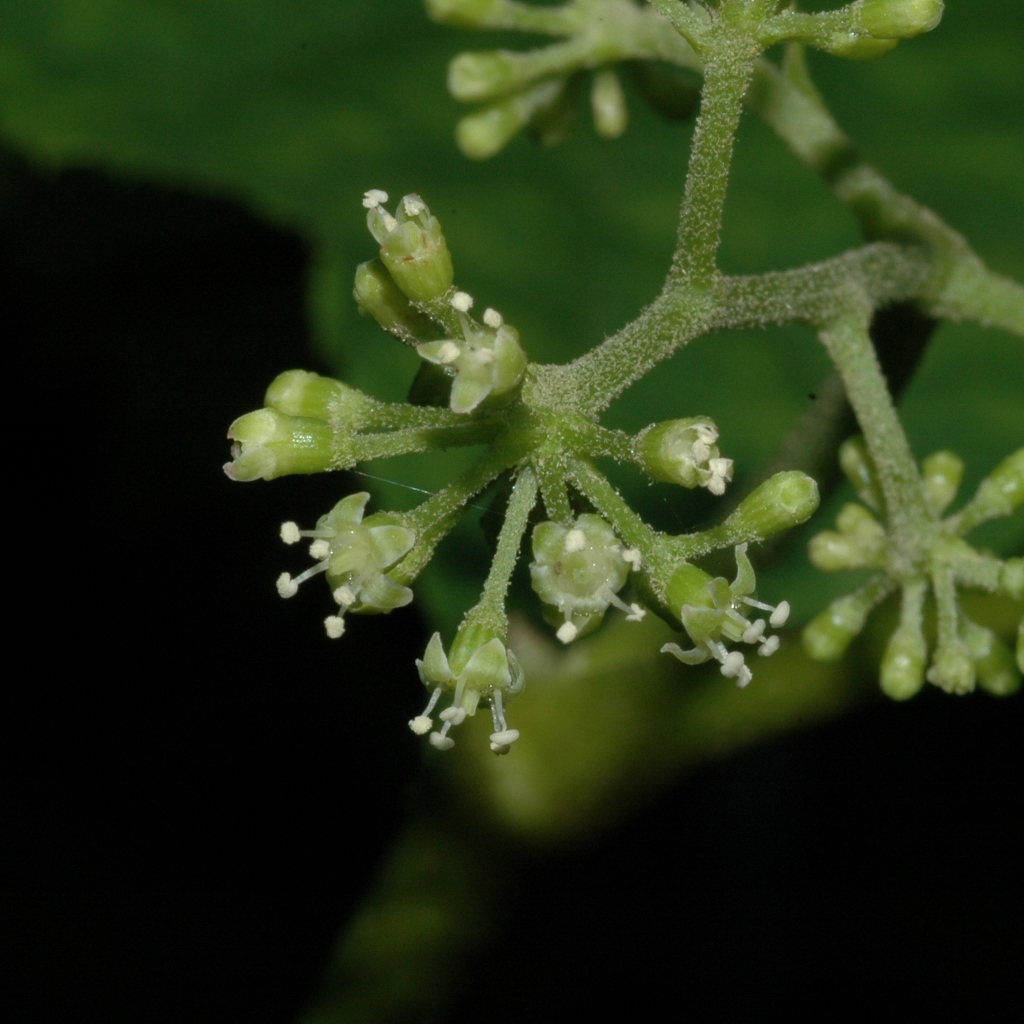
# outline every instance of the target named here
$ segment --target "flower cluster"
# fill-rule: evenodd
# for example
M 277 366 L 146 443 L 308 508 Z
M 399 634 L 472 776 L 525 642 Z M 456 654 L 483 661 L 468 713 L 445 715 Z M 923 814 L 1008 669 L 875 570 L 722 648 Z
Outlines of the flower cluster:
M 881 687 L 891 698 L 903 700 L 918 693 L 926 680 L 950 693 L 966 693 L 978 686 L 1000 696 L 1019 689 L 1024 662 L 1024 621 L 1018 637 L 1016 658 L 990 630 L 972 621 L 963 610 L 957 592 L 964 587 L 1003 594 L 1017 601 L 1024 599 L 1024 558 L 1001 559 L 975 550 L 961 538 L 985 520 L 1010 514 L 1024 502 L 1024 449 L 1017 450 L 984 479 L 972 499 L 956 514 L 943 517 L 959 488 L 965 466 L 954 453 L 939 451 L 921 462 L 919 489 L 933 527 L 910 559 L 897 543 L 897 538 L 875 517 L 885 508 L 877 471 L 862 437 L 848 440 L 840 450 L 840 465 L 857 490 L 861 503 L 847 503 L 837 517 L 836 530 L 818 533 L 809 544 L 811 562 L 824 571 L 869 568 L 877 573 L 855 592 L 837 599 L 804 629 L 804 645 L 810 655 L 821 660 L 837 660 L 864 626 L 870 611 L 896 589 L 902 591 L 900 621 L 889 640 L 881 666 Z M 929 660 L 925 612 L 930 594 L 936 610 L 936 637 Z

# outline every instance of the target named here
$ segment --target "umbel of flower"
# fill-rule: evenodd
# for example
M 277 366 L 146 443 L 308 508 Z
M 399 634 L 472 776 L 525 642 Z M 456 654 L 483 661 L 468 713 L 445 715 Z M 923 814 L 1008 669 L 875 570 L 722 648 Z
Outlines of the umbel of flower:
M 364 510 L 370 496 L 365 491 L 343 498 L 328 514 L 322 516 L 313 530 L 300 530 L 294 522 L 285 522 L 281 529 L 282 540 L 287 544 L 297 543 L 302 538 L 311 538 L 310 553 L 316 564 L 296 577 L 282 572 L 277 581 L 278 593 L 285 598 L 294 597 L 300 584 L 314 576 L 324 572 L 339 611 L 324 620 L 328 637 L 338 638 L 344 634 L 344 616 L 347 611 L 362 613 L 382 613 L 409 604 L 413 597 L 412 591 L 389 578 L 385 573 L 408 553 L 415 541 L 415 533 L 401 524 L 397 517 L 387 514 L 377 514 L 364 518 Z
M 453 276 L 452 261 L 439 223 L 419 196 L 414 194 L 407 195 L 399 203 L 394 217 L 381 205 L 388 200 L 387 193 L 373 188 L 365 194 L 363 204 L 367 209 L 367 226 L 380 246 L 381 260 L 402 292 L 414 302 L 425 302 L 443 295 L 452 286 Z
M 739 687 L 746 687 L 753 675 L 740 651 L 729 651 L 726 645 L 740 642 L 757 646 L 759 655 L 768 657 L 779 648 L 779 636 L 765 636 L 766 625 L 779 629 L 789 617 L 789 603 L 784 601 L 777 606 L 768 605 L 752 598 L 756 583 L 755 573 L 746 553 L 746 542 L 734 548 L 738 574 L 731 585 L 724 577 L 714 578 L 694 565 L 685 562 L 675 570 L 666 589 L 666 599 L 672 612 L 685 628 L 696 646 L 685 651 L 676 643 L 665 644 L 661 649 L 687 664 L 694 665 L 713 659 L 719 661 L 723 676 L 735 678 Z M 767 621 L 761 617 L 751 620 L 752 610 L 762 610 L 769 616 Z
M 459 317 L 463 336 L 459 339 L 445 339 L 419 345 L 416 350 L 422 358 L 442 368 L 454 377 L 449 404 L 454 413 L 469 414 L 486 400 L 499 404 L 515 396 L 523 379 L 528 359 L 519 343 L 518 333 L 493 309 L 485 310 L 483 327 L 472 323 L 467 314 L 472 305 L 472 298 L 464 292 L 456 292 L 451 301 Z
M 545 617 L 557 630 L 557 636 L 565 644 L 597 628 L 609 606 L 613 605 L 626 613 L 629 621 L 639 621 L 646 614 L 638 604 L 628 605 L 617 596 L 627 580 L 630 569 L 639 567 L 640 552 L 624 549 L 610 526 L 599 515 L 581 514 L 571 527 L 548 521 L 538 524 L 533 533 L 532 546 L 534 560 L 530 566 L 532 586 L 543 603 Z
M 494 728 L 490 740 L 491 750 L 497 754 L 505 754 L 520 735 L 516 729 L 509 729 L 505 716 L 505 702 L 520 693 L 525 683 L 524 673 L 515 656 L 505 645 L 503 633 L 489 624 L 474 622 L 471 612 L 452 645 L 450 657 L 445 654 L 439 632 L 433 635 L 421 660 L 415 661 L 421 680 L 431 695 L 424 712 L 409 722 L 410 729 L 419 736 L 430 732 L 430 742 L 438 750 L 448 750 L 455 744 L 449 733 L 469 716 L 475 715 L 482 700 L 490 703 Z M 451 704 L 440 712 L 441 728 L 434 731 L 433 713 L 445 692 L 452 694 Z
M 645 471 L 655 479 L 678 484 L 688 488 L 705 487 L 716 496 L 722 495 L 733 475 L 733 460 L 722 458 L 716 443 L 720 431 L 709 417 L 692 417 L 663 422 L 649 428 L 638 435 L 635 445 L 638 460 Z

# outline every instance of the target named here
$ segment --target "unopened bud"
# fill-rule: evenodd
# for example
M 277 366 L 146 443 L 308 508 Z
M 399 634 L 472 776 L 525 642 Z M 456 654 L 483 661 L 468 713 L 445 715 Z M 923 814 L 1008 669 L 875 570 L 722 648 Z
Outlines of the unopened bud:
M 823 571 L 836 571 L 867 566 L 879 566 L 885 563 L 886 532 L 866 508 L 855 503 L 848 503 L 842 510 L 837 518 L 839 532 L 825 531 L 812 538 L 809 544 L 809 556 L 812 564 Z
M 554 130 L 556 122 L 561 123 L 562 100 L 566 95 L 564 80 L 544 81 L 536 86 L 470 114 L 460 120 L 456 128 L 456 141 L 463 154 L 472 159 L 483 160 L 495 155 L 521 130 L 529 124 L 536 123 L 542 144 L 551 145 L 560 140 L 564 132 Z M 537 119 L 544 120 L 543 126 Z
M 461 101 L 486 101 L 510 92 L 522 83 L 518 63 L 502 52 L 461 53 L 450 64 L 448 74 L 448 88 L 453 97 Z
M 839 460 L 841 468 L 856 490 L 862 502 L 874 511 L 879 512 L 883 510 L 883 499 L 873 462 L 869 454 L 863 437 L 855 436 L 844 442 L 839 448 Z
M 944 643 L 940 643 L 935 652 L 931 668 L 927 672 L 927 680 L 948 693 L 962 695 L 970 692 L 974 689 L 976 678 L 975 666 L 966 644 L 960 638 Z
M 356 270 L 353 294 L 361 313 L 375 319 L 381 327 L 403 340 L 409 342 L 423 341 L 436 334 L 431 321 L 412 307 L 410 300 L 401 290 L 380 260 L 374 260 L 361 264 Z
M 819 504 L 819 494 L 816 481 L 800 471 L 787 471 L 776 474 L 753 490 L 717 530 L 734 537 L 751 540 L 761 540 L 803 523 L 815 512 Z
M 835 661 L 842 657 L 852 641 L 863 629 L 872 604 L 864 594 L 858 593 L 844 596 L 836 600 L 805 627 L 802 636 L 805 651 L 812 659 L 822 661 Z
M 718 428 L 710 417 L 692 417 L 662 422 L 640 433 L 634 445 L 638 461 L 646 473 L 655 479 L 691 488 L 705 486 L 718 496 L 724 492 L 726 482 L 732 478 L 732 462 L 721 458 L 716 442 L 719 436 Z
M 229 427 L 228 436 L 233 442 L 232 461 L 224 466 L 225 473 L 233 480 L 244 481 L 259 479 L 271 480 L 284 475 L 322 472 L 330 468 L 334 455 L 332 430 L 328 424 L 318 419 L 286 416 L 274 409 L 262 409 L 237 418 Z
M 985 517 L 1004 516 L 1009 515 L 1024 502 L 1024 448 L 1021 448 L 1008 457 L 984 480 L 971 504 L 978 507 Z
M 617 75 L 613 70 L 603 70 L 595 74 L 591 94 L 591 105 L 595 128 L 598 135 L 610 139 L 615 139 L 621 136 L 628 125 L 629 115 L 626 99 Z
M 903 701 L 915 696 L 923 687 L 927 660 L 927 644 L 920 628 L 904 624 L 894 631 L 889 640 L 882 660 L 880 683 L 882 691 L 892 699 Z
M 367 219 L 369 229 L 381 247 L 381 259 L 398 288 L 410 299 L 416 302 L 424 302 L 438 297 L 450 288 L 453 280 L 452 262 L 440 224 L 419 196 L 407 195 L 398 204 L 394 218 L 378 204 L 368 210 Z M 390 296 L 385 296 L 389 306 L 397 308 Z
M 974 662 L 978 684 L 988 692 L 996 696 L 1008 696 L 1020 689 L 1022 679 L 1012 653 L 995 635 L 991 630 L 965 619 L 961 631 L 967 649 Z
M 922 464 L 922 486 L 926 503 L 935 515 L 941 515 L 953 500 L 959 488 L 964 473 L 964 463 L 956 454 L 948 451 L 939 451 L 925 459 Z
M 265 397 L 265 405 L 291 417 L 304 417 L 341 424 L 354 430 L 359 425 L 363 417 L 374 405 L 374 401 L 361 392 L 336 380 L 303 370 L 291 370 L 278 375 L 268 388 Z
M 888 39 L 909 38 L 933 30 L 940 23 L 944 8 L 943 0 L 863 0 L 858 20 L 861 27 L 876 38 Z

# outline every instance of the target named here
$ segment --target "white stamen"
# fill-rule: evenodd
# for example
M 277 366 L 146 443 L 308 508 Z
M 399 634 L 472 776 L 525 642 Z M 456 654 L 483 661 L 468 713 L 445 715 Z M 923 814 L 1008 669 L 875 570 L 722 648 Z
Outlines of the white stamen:
M 452 706 L 441 712 L 439 716 L 441 720 L 449 724 L 454 727 L 460 725 L 465 720 L 467 713 L 465 708 Z
M 740 688 L 744 688 L 751 682 L 753 675 L 750 669 L 744 664 L 737 678 L 737 686 Z
M 743 642 L 750 644 L 758 643 L 762 638 L 766 624 L 764 619 L 758 619 L 747 628 L 742 637 Z
M 328 541 L 323 539 L 318 539 L 311 544 L 309 550 L 310 557 L 318 561 L 328 558 L 330 554 L 330 546 Z
M 572 529 L 566 535 L 564 541 L 564 549 L 566 553 L 571 553 L 581 551 L 586 547 L 587 542 L 586 535 L 582 529 Z
M 293 580 L 289 573 L 285 572 L 280 575 L 276 581 L 276 585 L 279 595 L 283 598 L 292 598 L 298 591 L 298 583 Z
M 425 715 L 421 715 L 410 720 L 408 724 L 411 731 L 420 736 L 425 735 L 431 730 L 433 724 L 431 718 Z
M 515 729 L 506 729 L 506 730 L 495 732 L 490 737 L 491 743 L 500 746 L 507 746 L 517 741 L 520 737 L 519 731 Z
M 780 638 L 777 636 L 772 636 L 767 638 L 759 648 L 758 652 L 760 656 L 768 657 L 777 651 L 780 645 Z
M 556 637 L 564 644 L 568 644 L 577 638 L 579 632 L 578 628 L 571 622 L 564 622 L 556 632 Z
M 457 360 L 461 353 L 459 345 L 453 341 L 447 341 L 439 348 L 437 356 L 439 362 L 445 365 L 449 365 Z
M 705 641 L 708 648 L 716 659 L 724 664 L 726 660 L 727 654 L 726 648 L 720 642 L 710 639 Z
M 770 623 L 772 627 L 778 629 L 785 625 L 790 613 L 790 606 L 788 601 L 782 601 L 776 608 L 770 617 Z
M 708 460 L 708 468 L 711 474 L 706 486 L 710 493 L 717 496 L 724 494 L 727 482 L 731 481 L 733 474 L 733 459 L 716 458 Z
M 329 616 L 324 619 L 324 624 L 326 632 L 329 638 L 334 639 L 338 639 L 343 636 L 345 629 L 344 619 L 340 616 Z
M 292 545 L 298 542 L 301 536 L 299 529 L 296 523 L 292 521 L 282 523 L 280 531 L 280 537 L 283 542 L 288 545 Z
M 641 567 L 642 561 L 640 550 L 635 548 L 631 548 L 622 551 L 622 558 L 631 565 L 633 571 L 639 571 Z
M 743 654 L 738 651 L 731 651 L 725 658 L 722 663 L 721 674 L 727 677 L 739 677 L 745 665 Z
M 344 585 L 338 587 L 333 593 L 334 600 L 343 608 L 347 608 L 356 602 L 356 595 L 349 587 Z
M 458 311 L 467 314 L 472 307 L 474 301 L 472 296 L 463 291 L 457 291 L 452 297 L 450 301 L 451 306 Z
M 503 325 L 504 321 L 502 316 L 499 312 L 492 308 L 487 308 L 483 315 L 483 321 L 485 325 L 495 330 L 499 328 Z
M 630 612 L 626 616 L 626 621 L 633 622 L 638 622 L 642 621 L 646 614 L 646 610 L 636 603 L 632 603 L 630 606 Z
M 447 736 L 442 732 L 434 732 L 430 734 L 430 744 L 439 750 L 448 750 L 455 746 L 454 740 Z
M 406 214 L 410 217 L 415 217 L 422 213 L 426 210 L 426 204 L 418 197 L 414 195 L 409 195 L 403 198 L 403 206 Z
M 388 194 L 380 189 L 371 189 L 364 193 L 362 204 L 366 209 L 372 209 L 379 206 L 382 203 L 388 201 Z
M 432 714 L 434 708 L 438 702 L 442 693 L 442 688 L 437 686 L 433 691 L 426 707 L 420 717 L 429 716 Z

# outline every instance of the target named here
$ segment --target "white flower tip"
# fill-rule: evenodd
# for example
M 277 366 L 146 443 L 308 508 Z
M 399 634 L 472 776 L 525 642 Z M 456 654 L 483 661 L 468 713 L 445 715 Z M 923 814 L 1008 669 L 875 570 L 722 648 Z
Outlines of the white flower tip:
M 623 560 L 627 562 L 631 565 L 633 571 L 639 571 L 641 567 L 642 561 L 640 550 L 635 548 L 623 550 L 622 555 Z
M 282 523 L 280 530 L 280 539 L 287 545 L 292 545 L 296 543 L 300 540 L 301 536 L 299 529 L 296 523 L 292 521 Z
M 298 584 L 293 581 L 289 573 L 285 572 L 280 575 L 277 580 L 276 585 L 279 595 L 283 598 L 292 598 L 298 591 Z
M 388 193 L 379 189 L 369 189 L 364 195 L 362 202 L 363 207 L 367 209 L 372 209 L 383 203 L 388 201 Z
M 455 745 L 454 740 L 447 736 L 443 735 L 439 732 L 434 732 L 430 734 L 430 743 L 437 749 L 442 751 L 451 749 Z
M 567 622 L 560 626 L 556 633 L 557 638 L 564 644 L 570 644 L 578 635 L 579 630 L 572 622 Z
M 439 716 L 442 721 L 449 722 L 453 727 L 459 725 L 465 720 L 467 713 L 464 708 L 452 706 L 441 712 Z
M 520 737 L 520 732 L 515 729 L 506 729 L 491 734 L 490 739 L 492 746 L 507 747 L 518 740 Z
M 753 644 L 759 642 L 763 635 L 766 623 L 764 619 L 758 619 L 745 630 L 742 638 L 744 643 Z
M 342 607 L 347 608 L 356 602 L 356 594 L 347 586 L 342 585 L 335 589 L 333 593 L 334 600 Z
M 440 363 L 444 365 L 449 365 L 458 359 L 461 351 L 458 344 L 453 341 L 448 341 L 443 344 L 438 351 L 437 356 Z
M 571 529 L 566 535 L 564 541 L 564 549 L 567 553 L 571 553 L 581 551 L 586 547 L 587 542 L 586 535 L 582 529 Z
M 483 315 L 483 321 L 486 326 L 496 330 L 502 326 L 504 322 L 502 315 L 494 309 L 489 307 L 485 311 Z
M 760 646 L 758 652 L 760 656 L 768 657 L 777 651 L 780 645 L 780 640 L 778 636 L 771 636 Z
M 468 313 L 472 307 L 474 301 L 472 296 L 463 291 L 457 291 L 452 297 L 450 301 L 451 306 L 459 312 Z
M 771 615 L 769 620 L 772 627 L 777 629 L 784 626 L 790 614 L 790 606 L 788 601 L 781 601 Z
M 410 217 L 417 216 L 425 211 L 426 205 L 421 198 L 413 194 L 404 197 L 403 201 L 403 205 L 406 215 Z
M 408 725 L 411 731 L 420 736 L 426 735 L 431 729 L 433 724 L 431 718 L 425 715 L 419 715 L 409 721 Z
M 342 637 L 345 631 L 344 619 L 340 616 L 327 616 L 324 621 L 325 629 L 328 637 L 332 639 L 338 639 Z
M 316 561 L 321 561 L 329 557 L 330 553 L 330 545 L 328 541 L 324 539 L 317 539 L 310 545 L 309 552 L 310 556 Z
M 629 612 L 626 616 L 626 621 L 633 622 L 639 622 L 643 620 L 646 615 L 646 609 L 636 603 L 632 603 L 629 607 Z

